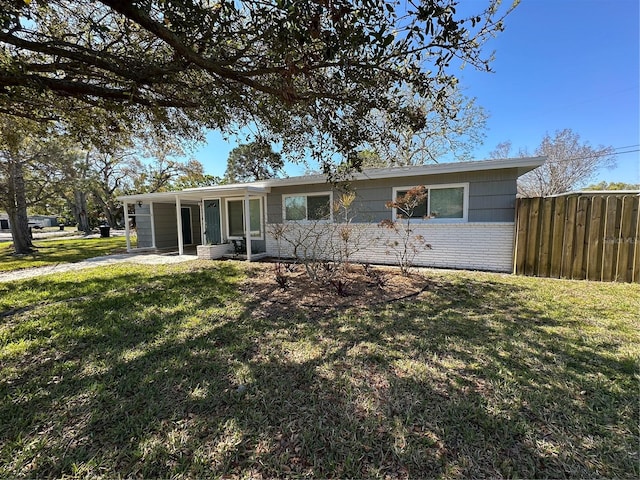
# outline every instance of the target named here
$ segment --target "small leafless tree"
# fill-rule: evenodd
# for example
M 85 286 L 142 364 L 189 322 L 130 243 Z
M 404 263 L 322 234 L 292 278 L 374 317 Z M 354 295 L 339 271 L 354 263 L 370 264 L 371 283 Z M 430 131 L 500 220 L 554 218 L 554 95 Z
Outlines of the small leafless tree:
M 387 238 L 384 242 L 388 249 L 386 254 L 393 254 L 403 275 L 408 275 L 410 269 L 417 254 L 424 249 L 432 249 L 431 245 L 427 243 L 426 239 L 420 234 L 415 234 L 412 228 L 412 219 L 417 208 L 427 200 L 428 192 L 424 186 L 418 186 L 412 188 L 403 195 L 384 205 L 388 208 L 396 210 L 396 221 L 388 219 L 380 222 L 379 226 L 386 229 L 391 230 L 394 234 L 392 239 Z
M 547 132 L 533 154 L 537 156 L 547 156 L 546 162 L 541 166 L 519 178 L 518 183 L 518 194 L 525 197 L 546 196 L 563 193 L 586 186 L 600 168 L 615 166 L 614 148 L 607 146 L 592 147 L 588 142 L 583 142 L 578 134 L 569 129 L 564 129 L 556 132 L 552 138 Z M 511 156 L 511 142 L 503 142 L 489 155 L 493 158 L 506 158 Z M 531 156 L 526 150 L 519 150 L 517 157 Z

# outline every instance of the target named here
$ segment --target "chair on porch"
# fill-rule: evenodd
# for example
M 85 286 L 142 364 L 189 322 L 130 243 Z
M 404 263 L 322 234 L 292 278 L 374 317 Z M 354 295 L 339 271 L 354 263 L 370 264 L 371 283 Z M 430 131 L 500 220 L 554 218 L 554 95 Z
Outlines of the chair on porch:
M 237 255 L 245 255 L 247 251 L 246 240 L 247 239 L 243 237 L 242 239 L 234 239 L 230 241 L 232 242 L 234 249 L 234 253 Z

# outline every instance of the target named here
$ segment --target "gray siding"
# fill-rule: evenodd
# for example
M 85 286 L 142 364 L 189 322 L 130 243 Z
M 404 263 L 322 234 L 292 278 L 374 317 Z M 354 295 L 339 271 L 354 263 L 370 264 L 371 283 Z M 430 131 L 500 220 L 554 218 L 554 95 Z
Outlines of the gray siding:
M 140 216 L 136 215 L 137 248 L 149 248 L 152 246 L 151 219 L 149 216 Z M 144 204 L 140 207 L 136 203 L 135 208 L 135 213 L 148 215 L 150 210 L 149 205 Z
M 154 203 L 154 219 L 156 243 L 156 248 L 164 248 L 177 247 L 178 243 L 176 209 L 175 204 Z
M 391 219 L 391 212 L 384 204 L 392 199 L 392 192 L 394 187 L 421 185 L 433 185 L 469 183 L 469 199 L 468 222 L 514 222 L 517 172 L 515 168 L 497 170 L 408 177 L 359 181 L 352 182 L 352 186 L 357 195 L 353 208 L 356 222 L 369 223 L 377 223 L 384 219 Z M 267 222 L 279 224 L 282 220 L 282 196 L 289 194 L 318 192 L 332 190 L 329 184 L 315 184 L 299 186 L 274 187 L 267 199 Z M 334 189 L 334 201 L 337 194 Z
M 202 235 L 201 222 L 200 209 L 198 205 L 184 205 L 183 203 L 182 207 L 189 207 L 191 210 L 192 228 L 192 232 L 193 244 L 198 245 L 202 244 Z
M 175 204 L 160 203 L 154 203 L 154 214 L 156 242 L 156 248 L 177 248 L 178 242 L 176 214 L 176 208 Z M 138 241 L 137 246 L 140 248 L 149 248 L 152 246 L 151 223 L 151 217 L 147 216 L 136 216 L 136 222 Z M 193 243 L 197 245 L 201 243 L 202 232 L 199 205 L 183 204 L 182 207 L 191 209 L 192 232 Z M 135 209 L 136 213 L 143 214 L 149 214 L 150 208 L 148 204 L 143 204 L 142 207 L 136 205 Z
M 515 204 L 517 189 L 516 180 L 518 179 L 514 170 L 512 178 L 490 177 L 484 180 L 479 180 L 470 182 L 469 189 L 469 222 L 513 222 L 515 218 Z M 483 172 L 485 175 L 492 172 Z

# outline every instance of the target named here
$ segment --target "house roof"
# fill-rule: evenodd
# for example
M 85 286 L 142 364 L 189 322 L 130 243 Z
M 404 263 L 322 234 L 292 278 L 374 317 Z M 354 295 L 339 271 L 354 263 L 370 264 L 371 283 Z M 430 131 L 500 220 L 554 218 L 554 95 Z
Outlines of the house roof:
M 519 176 L 543 164 L 546 159 L 545 157 L 524 157 L 520 158 L 496 159 L 479 161 L 455 162 L 414 166 L 367 169 L 353 174 L 349 179 L 350 181 L 433 175 L 503 169 L 516 169 Z M 159 202 L 164 201 L 174 202 L 178 196 L 182 201 L 198 201 L 210 195 L 229 196 L 259 195 L 269 193 L 272 187 L 318 184 L 327 182 L 327 176 L 323 174 L 271 179 L 241 184 L 232 184 L 193 188 L 177 191 L 119 196 L 118 199 L 126 202 L 149 201 Z
M 500 169 L 517 168 L 519 176 L 543 164 L 547 157 L 524 157 L 522 158 L 498 159 L 462 162 L 453 162 L 413 166 L 395 167 L 368 169 L 353 174 L 350 180 L 359 180 L 392 178 L 431 175 Z M 263 181 L 272 186 L 281 186 L 325 183 L 327 179 L 326 175 L 320 174 L 267 180 Z

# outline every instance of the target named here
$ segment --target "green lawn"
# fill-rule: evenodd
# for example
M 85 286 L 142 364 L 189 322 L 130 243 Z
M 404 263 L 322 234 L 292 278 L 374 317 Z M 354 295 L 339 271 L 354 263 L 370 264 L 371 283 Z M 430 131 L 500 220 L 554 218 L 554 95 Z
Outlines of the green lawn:
M 0 242 L 0 272 L 64 263 L 76 262 L 90 258 L 117 252 L 122 253 L 126 248 L 126 237 L 110 237 L 108 238 L 101 238 L 57 240 L 34 240 L 34 244 L 38 251 L 34 255 L 18 256 L 12 255 L 11 242 Z
M 418 298 L 360 310 L 316 311 L 279 306 L 277 312 L 249 301 L 239 289 L 253 273 L 230 262 L 191 262 L 169 266 L 115 266 L 0 285 L 0 477 L 294 477 L 575 477 L 638 477 L 638 360 L 640 353 L 640 286 L 542 279 L 478 273 L 434 272 L 432 287 Z

